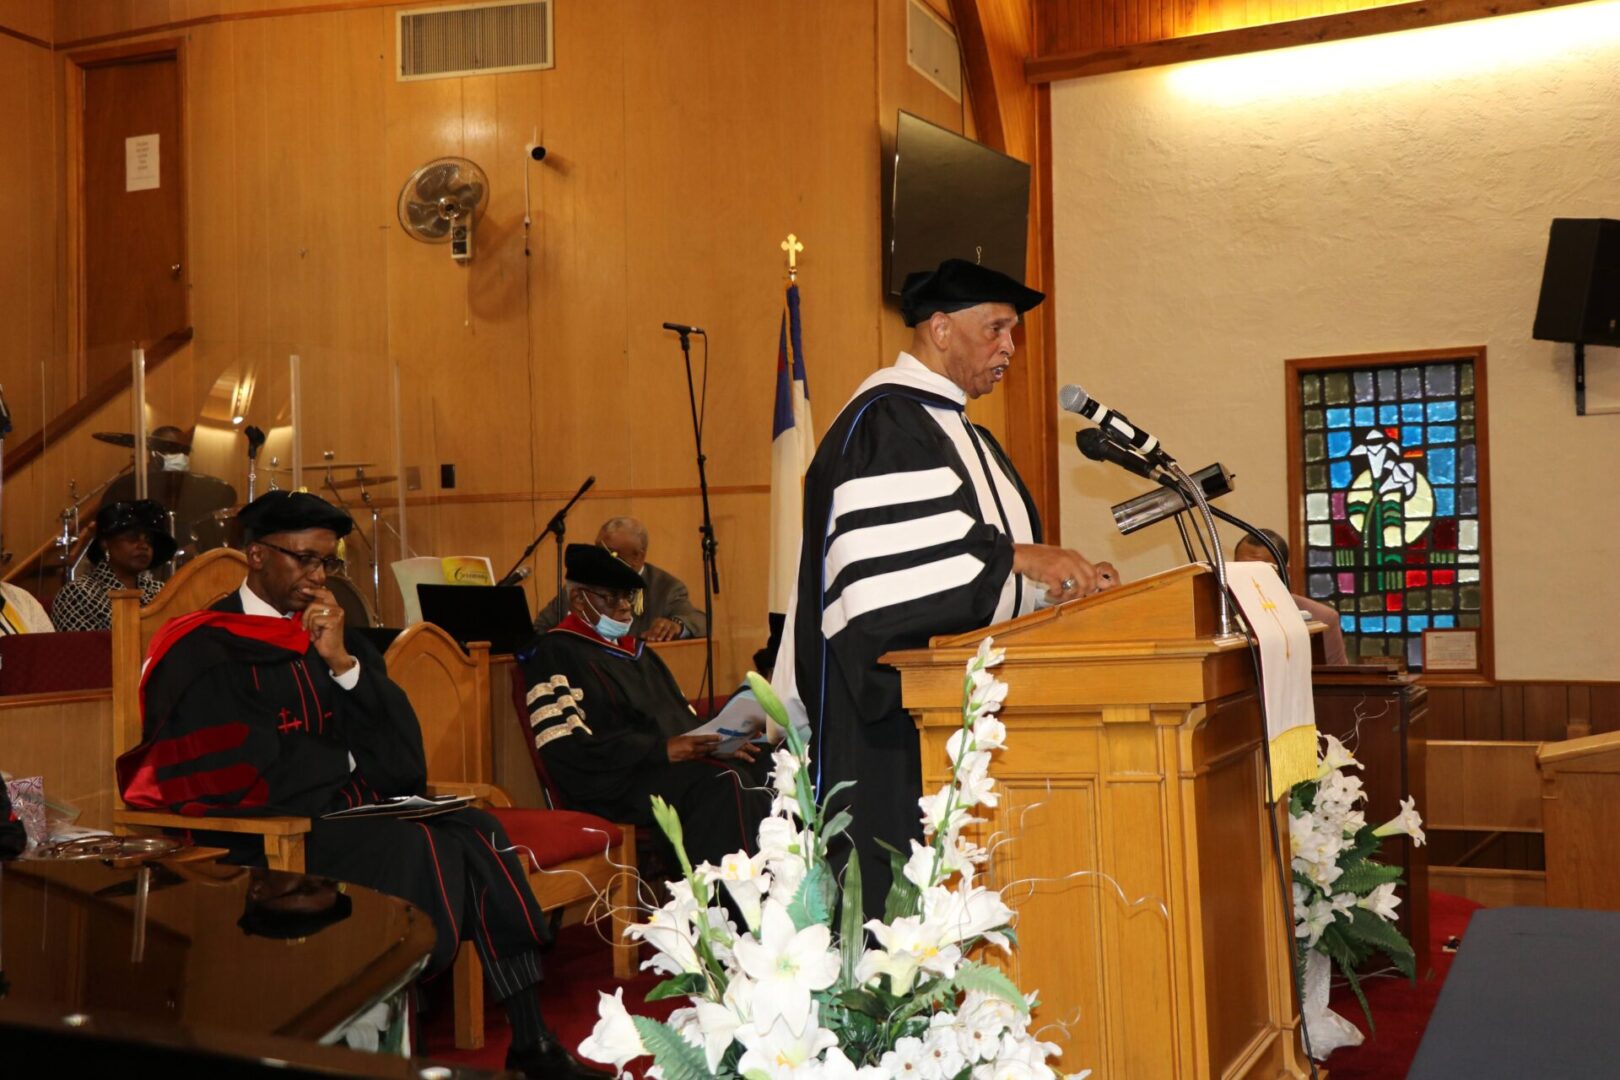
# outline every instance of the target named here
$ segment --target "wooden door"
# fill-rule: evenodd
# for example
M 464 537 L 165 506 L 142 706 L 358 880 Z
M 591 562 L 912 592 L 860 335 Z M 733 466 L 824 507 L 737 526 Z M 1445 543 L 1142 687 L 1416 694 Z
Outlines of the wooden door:
M 87 390 L 128 370 L 130 348 L 136 343 L 149 345 L 188 326 L 184 255 L 180 70 L 175 51 L 162 54 L 115 59 L 83 67 L 83 121 L 82 258 L 84 290 L 83 339 L 87 355 Z

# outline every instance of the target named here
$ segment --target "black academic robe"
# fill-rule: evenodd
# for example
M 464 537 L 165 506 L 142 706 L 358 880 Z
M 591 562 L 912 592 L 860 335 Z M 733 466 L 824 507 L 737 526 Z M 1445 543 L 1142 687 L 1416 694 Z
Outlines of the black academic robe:
M 906 383 L 876 381 L 850 401 L 820 443 L 805 480 L 803 537 L 793 618 L 793 678 L 810 726 L 812 759 L 819 793 L 845 780 L 856 782 L 846 798 L 855 818 L 848 834 L 859 852 L 867 916 L 879 916 L 891 879 L 888 856 L 878 839 L 906 854 L 911 838 L 920 838 L 921 760 L 915 723 L 901 704 L 899 673 L 877 660 L 888 651 L 926 646 L 931 636 L 971 631 L 1034 608 L 1026 583 L 1011 572 L 1014 541 L 1040 542 L 1041 528 L 1036 508 L 1010 461 L 990 433 L 968 422 L 961 404 Z M 1007 495 L 989 481 L 995 469 L 1007 479 L 1029 525 L 1013 527 Z M 944 424 L 961 425 L 954 439 Z M 975 460 L 964 461 L 964 445 Z
M 118 760 L 119 787 L 128 806 L 194 815 L 207 842 L 230 848 L 232 861 L 263 862 L 257 839 L 207 831 L 208 816 L 296 815 L 312 817 L 305 855 L 307 872 L 366 886 L 405 899 L 431 916 L 439 935 L 428 970 L 447 969 L 463 936 L 475 940 L 499 999 L 539 980 L 537 951 L 549 929 L 525 883 L 524 867 L 497 821 L 482 811 L 468 809 L 425 819 L 324 820 L 320 814 L 424 791 L 426 769 L 420 728 L 406 694 L 388 678 L 383 657 L 359 635 L 348 630 L 344 643 L 360 664 L 359 682 L 349 691 L 338 685 L 297 621 L 245 615 L 234 593 L 209 610 L 170 621 L 153 637 L 142 681 L 143 743 Z
M 687 852 L 693 862 L 716 862 L 727 853 L 755 847 L 758 822 L 769 812 L 770 795 L 758 788 L 759 773 L 741 763 L 733 766 L 710 760 L 669 762 L 666 741 L 697 726 L 696 719 L 671 673 L 654 651 L 636 637 L 607 641 L 572 613 L 521 654 L 527 689 L 531 750 L 570 808 L 645 827 L 653 826 L 650 798 L 658 794 L 676 808 L 682 818 Z

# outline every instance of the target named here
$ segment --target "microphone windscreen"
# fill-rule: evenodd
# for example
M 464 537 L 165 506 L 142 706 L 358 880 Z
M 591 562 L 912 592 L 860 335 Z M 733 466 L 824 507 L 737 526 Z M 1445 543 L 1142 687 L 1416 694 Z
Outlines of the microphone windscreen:
M 1089 402 L 1089 396 L 1079 385 L 1069 384 L 1061 388 L 1059 395 L 1059 403 L 1061 408 L 1066 411 L 1077 413 Z
M 1106 441 L 1106 437 L 1100 428 L 1091 427 L 1080 431 L 1076 437 L 1077 446 L 1086 458 L 1096 461 L 1102 461 L 1106 459 L 1102 448 Z

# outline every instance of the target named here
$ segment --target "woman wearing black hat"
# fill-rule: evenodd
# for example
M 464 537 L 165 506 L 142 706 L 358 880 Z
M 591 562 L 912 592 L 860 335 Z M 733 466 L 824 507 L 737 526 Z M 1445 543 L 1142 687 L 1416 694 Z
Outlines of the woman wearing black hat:
M 150 603 L 163 586 L 149 571 L 152 566 L 170 561 L 178 546 L 168 531 L 167 513 L 152 499 L 106 504 L 97 513 L 95 535 L 87 552 L 93 567 L 89 573 L 66 584 L 52 606 L 52 619 L 59 632 L 103 630 L 111 629 L 111 602 L 108 593 L 118 589 L 140 589 L 142 606 Z

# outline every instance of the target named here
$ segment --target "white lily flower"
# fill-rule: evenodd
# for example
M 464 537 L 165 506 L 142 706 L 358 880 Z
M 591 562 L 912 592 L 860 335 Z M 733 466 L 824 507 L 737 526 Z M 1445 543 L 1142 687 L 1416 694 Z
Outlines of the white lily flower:
M 968 671 L 981 670 L 998 665 L 1002 662 L 1005 656 L 1005 649 L 993 648 L 993 638 L 988 636 L 980 642 L 975 656 L 968 664 Z
M 696 950 L 697 935 L 688 916 L 670 911 L 674 902 L 650 913 L 647 922 L 630 926 L 625 931 L 626 937 L 647 942 L 656 950 L 652 959 L 642 963 L 641 967 L 674 975 L 702 971 L 702 965 Z
M 755 983 L 753 1006 L 755 1023 L 770 1026 L 779 1017 L 786 1021 L 788 1030 L 796 1037 L 805 1033 L 812 1006 L 811 993 L 831 986 L 840 974 L 840 958 L 831 948 L 831 935 L 828 927 L 818 924 L 796 930 L 785 906 L 772 899 L 764 904 L 760 937 L 744 936 L 735 943 L 734 950 L 738 965 Z
M 1415 846 L 1422 846 L 1426 838 L 1421 826 L 1422 820 L 1415 808 L 1415 798 L 1409 797 L 1401 800 L 1399 814 L 1388 822 L 1374 830 L 1374 836 L 1384 837 L 1400 833 L 1404 833 L 1412 838 Z
M 986 751 L 970 751 L 957 769 L 956 782 L 960 795 L 960 805 L 967 807 L 981 805 L 993 807 L 999 804 L 999 796 L 994 792 L 995 781 L 989 774 L 989 764 L 990 754 Z
M 1397 883 L 1389 882 L 1380 885 L 1371 893 L 1357 901 L 1357 906 L 1371 911 L 1384 920 L 1393 922 L 1397 919 L 1396 908 L 1402 901 L 1396 894 Z
M 1325 748 L 1322 753 L 1317 780 L 1325 779 L 1331 772 L 1347 768 L 1362 768 L 1361 764 L 1348 750 L 1340 740 L 1331 735 L 1323 733 Z
M 978 714 L 989 713 L 998 710 L 1007 697 L 1010 687 L 1006 682 L 993 678 L 983 685 L 975 686 L 969 697 L 969 710 Z
M 893 1049 L 883 1054 L 880 1060 L 880 1065 L 885 1075 L 896 1080 L 933 1080 L 935 1074 L 930 1067 L 931 1061 L 922 1039 L 915 1037 L 904 1037 L 896 1041 Z
M 911 854 L 902 871 L 904 877 L 920 889 L 926 889 L 936 885 L 936 876 L 940 870 L 939 854 L 932 845 L 924 845 L 915 840 L 911 840 Z
M 965 941 L 1005 928 L 1012 920 L 1012 910 L 1004 902 L 999 891 L 978 887 L 966 887 L 954 890 L 938 886 L 923 891 L 921 908 L 925 919 L 941 927 L 947 941 Z
M 579 1046 L 579 1053 L 592 1060 L 612 1064 L 616 1072 L 622 1072 L 629 1061 L 647 1053 L 633 1022 L 623 1004 L 623 988 L 619 987 L 612 996 L 599 992 L 599 1018 L 591 1033 Z
M 909 993 L 920 970 L 943 976 L 953 976 L 962 960 L 962 953 L 939 923 L 919 916 L 898 917 L 887 925 L 880 920 L 870 920 L 865 925 L 881 948 L 866 950 L 857 963 L 855 977 L 859 984 L 866 985 L 880 976 L 888 975 L 891 993 L 900 996 Z
M 941 1011 L 934 1014 L 930 1019 L 930 1027 L 924 1042 L 924 1052 L 929 1062 L 928 1073 L 930 1080 L 951 1080 L 959 1074 L 966 1064 L 966 1059 L 962 1052 L 958 1020 L 955 1014 Z
M 722 1004 L 705 1000 L 698 1000 L 695 1011 L 700 1029 L 700 1040 L 699 1044 L 704 1050 L 708 1067 L 711 1073 L 718 1070 L 720 1063 L 735 1038 L 737 1029 L 746 1021 L 731 1008 Z
M 798 1080 L 802 1078 L 820 1077 L 822 1064 L 819 1058 L 822 1053 L 836 1048 L 838 1039 L 835 1034 L 819 1026 L 816 1020 L 818 1011 L 813 1005 L 807 1012 L 806 1022 L 799 1033 L 791 1031 L 785 1019 L 778 1016 L 767 1026 L 752 1022 L 737 1028 L 736 1039 L 745 1049 L 737 1064 L 737 1074 L 745 1076 L 758 1073 L 772 1080 Z
M 1295 936 L 1305 938 L 1307 948 L 1314 948 L 1325 930 L 1335 920 L 1335 913 L 1332 904 L 1325 899 L 1311 903 L 1303 918 L 1296 923 Z

